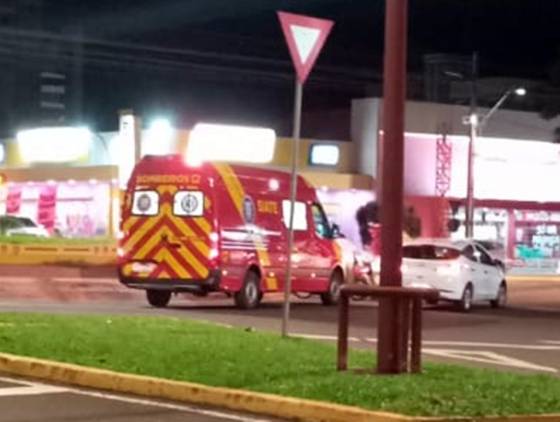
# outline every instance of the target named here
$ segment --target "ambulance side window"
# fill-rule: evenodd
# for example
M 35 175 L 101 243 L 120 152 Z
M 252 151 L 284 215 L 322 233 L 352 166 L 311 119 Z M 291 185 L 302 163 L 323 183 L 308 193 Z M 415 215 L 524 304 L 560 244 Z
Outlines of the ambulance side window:
M 316 234 L 320 237 L 326 239 L 331 238 L 331 230 L 327 219 L 322 208 L 319 204 L 314 204 L 311 206 L 312 212 L 314 225 Z
M 302 202 L 295 202 L 294 211 L 294 216 L 293 225 L 294 231 L 307 231 L 307 221 L 306 204 Z M 291 204 L 290 200 L 283 200 L 282 203 L 283 217 L 283 221 L 286 228 L 289 228 Z

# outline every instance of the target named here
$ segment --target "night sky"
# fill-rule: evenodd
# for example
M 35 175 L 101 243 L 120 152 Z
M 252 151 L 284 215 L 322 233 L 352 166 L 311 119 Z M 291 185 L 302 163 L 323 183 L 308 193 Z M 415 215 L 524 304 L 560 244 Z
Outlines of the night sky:
M 81 24 L 89 37 L 145 43 L 152 45 L 188 48 L 288 59 L 275 15 L 277 9 L 323 17 L 335 20 L 336 25 L 321 61 L 338 66 L 366 68 L 373 64 L 379 64 L 383 42 L 384 1 L 376 0 L 115 0 L 44 0 L 45 10 L 44 22 L 46 26 L 55 29 L 71 24 Z M 409 0 L 409 37 L 410 63 L 413 70 L 421 64 L 421 56 L 426 53 L 450 53 L 469 54 L 474 50 L 478 51 L 488 72 L 516 76 L 540 77 L 545 74 L 546 68 L 560 52 L 560 0 Z
M 76 34 L 79 30 L 86 41 L 104 40 L 104 44 L 84 44 L 84 110 L 86 115 L 106 126 L 114 120 L 114 110 L 120 107 L 134 107 L 144 114 L 167 113 L 183 124 L 205 117 L 249 123 L 253 121 L 288 128 L 292 86 L 292 69 L 275 11 L 282 10 L 333 19 L 336 24 L 309 82 L 306 104 L 308 111 L 347 107 L 352 98 L 375 94 L 380 82 L 383 45 L 384 1 L 377 0 L 55 0 L 43 0 L 42 29 L 60 34 Z M 409 72 L 421 75 L 423 54 L 436 53 L 469 54 L 478 51 L 481 77 L 500 76 L 545 79 L 553 62 L 560 57 L 560 0 L 409 0 Z

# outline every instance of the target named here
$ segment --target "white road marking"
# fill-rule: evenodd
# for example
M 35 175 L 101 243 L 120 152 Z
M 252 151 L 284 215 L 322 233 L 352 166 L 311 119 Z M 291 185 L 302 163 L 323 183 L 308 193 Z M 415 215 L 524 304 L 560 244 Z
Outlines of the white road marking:
M 555 368 L 543 366 L 502 355 L 489 351 L 472 351 L 444 349 L 436 349 L 423 347 L 422 352 L 428 354 L 450 358 L 467 360 L 471 361 L 491 364 L 554 373 L 560 372 Z M 425 341 L 423 341 L 423 346 L 443 346 L 475 348 L 486 347 L 486 348 L 527 350 L 538 351 L 556 351 L 560 350 L 560 341 L 550 340 L 541 340 L 546 345 L 532 345 L 478 342 L 446 341 Z M 337 336 L 306 334 L 294 334 L 293 336 L 309 339 L 337 341 Z M 377 343 L 377 338 L 368 337 L 364 338 L 353 337 L 349 337 L 349 341 L 356 342 L 362 342 Z
M 147 406 L 150 406 L 192 413 L 239 422 L 270 422 L 270 419 L 266 419 L 242 415 L 237 415 L 213 410 L 197 408 L 191 406 L 159 402 L 154 400 L 129 397 L 106 393 L 80 389 L 70 387 L 66 388 L 25 380 L 0 377 L 0 382 L 23 384 L 19 387 L 0 388 L 0 396 L 8 396 L 38 394 L 42 394 L 58 392 L 73 393 L 93 397 Z M 11 390 L 12 394 L 2 394 L 3 391 L 8 391 Z M 27 393 L 22 392 L 27 390 Z
M 241 422 L 270 422 L 270 419 L 266 419 L 230 414 L 218 411 L 197 408 L 186 405 L 181 405 L 159 402 L 148 399 L 141 399 L 137 398 L 120 396 L 107 393 L 76 389 L 71 389 L 70 392 L 93 397 L 118 401 L 129 403 L 156 407 L 193 413 Z
M 14 378 L 4 377 L 0 376 L 0 382 L 3 382 L 13 384 L 19 384 L 23 386 L 50 386 L 50 385 L 38 382 L 33 382 L 31 381 L 18 378 Z
M 508 349 L 526 350 L 541 351 L 555 351 L 560 350 L 560 345 L 538 345 L 516 344 L 501 343 L 483 342 L 473 342 L 451 341 L 423 341 L 422 343 L 426 345 L 437 346 L 450 346 L 473 347 L 480 347 Z
M 448 358 L 459 359 L 476 362 L 487 363 L 494 365 L 506 366 L 515 368 L 533 370 L 552 373 L 558 373 L 558 370 L 554 368 L 538 365 L 532 363 L 502 355 L 488 351 L 468 351 L 445 349 L 423 349 L 423 352 L 433 355 Z
M 25 386 L 14 387 L 0 388 L 0 397 L 26 396 L 31 395 L 40 395 L 47 394 L 68 392 L 69 390 L 65 388 L 53 386 L 41 385 L 32 386 L 24 385 Z
M 303 338 L 313 340 L 321 340 L 336 341 L 338 336 L 326 335 L 304 334 L 303 334 L 293 334 L 290 336 L 294 337 Z M 357 337 L 349 337 L 348 340 L 351 341 L 357 342 L 363 340 Z
M 483 342 L 446 341 L 439 341 L 423 340 L 422 345 L 437 346 L 468 347 L 479 347 L 505 349 L 529 350 L 536 351 L 556 351 L 560 350 L 560 341 L 541 341 L 541 343 L 547 343 L 539 345 L 517 344 Z M 337 341 L 337 336 L 329 335 L 301 334 L 293 334 L 292 336 L 301 338 L 323 340 Z M 349 341 L 358 342 L 364 342 L 377 343 L 377 338 L 371 337 L 366 337 L 362 338 L 358 337 L 348 337 Z
M 559 345 L 560 347 L 560 340 L 541 340 L 541 343 L 549 344 L 554 345 Z

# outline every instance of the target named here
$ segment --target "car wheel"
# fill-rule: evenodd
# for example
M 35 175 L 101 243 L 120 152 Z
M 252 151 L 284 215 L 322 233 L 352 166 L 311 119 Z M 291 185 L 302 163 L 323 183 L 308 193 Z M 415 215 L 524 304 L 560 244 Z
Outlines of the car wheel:
M 256 308 L 259 304 L 262 297 L 262 294 L 260 290 L 260 278 L 258 274 L 254 271 L 248 271 L 245 277 L 241 290 L 235 293 L 234 298 L 235 303 L 238 308 L 245 309 L 251 309 Z
M 146 291 L 146 295 L 148 303 L 152 306 L 157 308 L 161 308 L 165 307 L 169 304 L 171 296 L 171 292 L 164 290 L 156 290 L 150 289 Z
M 505 282 L 503 280 L 498 289 L 497 296 L 496 294 L 496 299 L 490 301 L 491 306 L 494 308 L 502 308 L 506 306 L 507 302 L 507 286 Z
M 461 300 L 457 303 L 459 310 L 463 312 L 468 312 L 472 309 L 473 293 L 473 288 L 471 284 L 467 284 L 467 285 L 464 290 L 463 293 Z
M 339 270 L 335 270 L 331 275 L 329 283 L 328 290 L 320 295 L 321 301 L 323 305 L 328 306 L 336 305 L 338 303 L 340 295 L 340 288 L 343 282 L 342 274 Z

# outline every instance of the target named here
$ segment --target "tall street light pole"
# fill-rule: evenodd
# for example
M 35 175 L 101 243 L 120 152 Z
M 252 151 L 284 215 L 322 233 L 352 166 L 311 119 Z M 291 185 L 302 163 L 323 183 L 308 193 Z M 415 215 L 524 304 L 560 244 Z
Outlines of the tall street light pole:
M 465 232 L 466 238 L 472 238 L 474 230 L 473 224 L 474 216 L 474 146 L 476 139 L 478 123 L 477 106 L 477 96 L 476 83 L 478 75 L 478 56 L 475 51 L 472 58 L 472 63 L 471 82 L 470 86 L 471 92 L 470 98 L 469 131 L 468 158 L 467 164 L 468 168 L 467 173 L 467 192 L 465 212 Z
M 474 237 L 474 146 L 476 139 L 481 133 L 482 130 L 490 118 L 508 98 L 512 94 L 520 96 L 526 95 L 526 89 L 522 87 L 512 87 L 506 91 L 489 111 L 480 119 L 476 111 L 476 99 L 471 99 L 471 111 L 468 117 L 469 121 L 470 132 L 468 150 L 468 157 L 467 192 L 465 214 L 465 234 L 468 239 Z M 475 55 L 472 62 L 474 62 L 476 57 Z M 472 92 L 475 93 L 474 87 Z
M 514 94 L 518 96 L 525 96 L 527 91 L 524 87 L 513 87 L 508 89 L 496 103 L 489 111 L 488 113 L 483 116 L 479 123 L 478 127 L 478 131 L 479 135 L 487 122 L 490 118 L 507 99 L 510 95 Z

